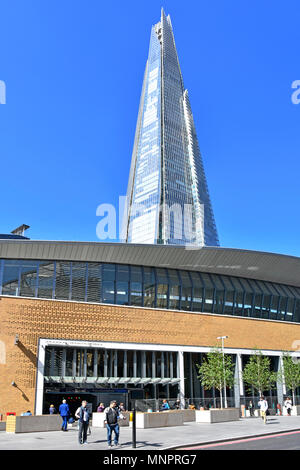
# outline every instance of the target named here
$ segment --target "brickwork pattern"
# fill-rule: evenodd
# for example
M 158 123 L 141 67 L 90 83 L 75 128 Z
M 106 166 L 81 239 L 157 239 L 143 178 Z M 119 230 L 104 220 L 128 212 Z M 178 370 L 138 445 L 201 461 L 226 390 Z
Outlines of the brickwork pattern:
M 18 298 L 0 297 L 0 413 L 15 411 L 19 414 L 27 410 L 34 411 L 36 378 L 37 352 L 39 338 L 97 341 L 105 341 L 198 346 L 216 346 L 217 336 L 228 335 L 226 347 L 252 349 L 256 348 L 274 350 L 292 350 L 293 341 L 300 339 L 300 325 L 243 318 L 227 317 L 220 315 L 199 314 L 184 312 L 93 304 Z M 19 345 L 14 345 L 15 334 L 19 335 Z

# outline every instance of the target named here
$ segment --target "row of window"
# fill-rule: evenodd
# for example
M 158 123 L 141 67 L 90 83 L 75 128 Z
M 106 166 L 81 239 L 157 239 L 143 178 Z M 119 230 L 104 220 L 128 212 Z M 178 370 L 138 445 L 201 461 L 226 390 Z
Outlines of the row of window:
M 0 263 L 0 295 L 43 298 L 114 304 L 221 314 L 300 322 L 300 289 L 291 286 L 229 276 L 162 268 L 156 268 L 108 263 L 12 260 L 2 259 Z
M 175 378 L 178 376 L 177 360 L 177 353 L 173 352 L 142 351 L 136 350 L 94 349 L 49 347 L 46 347 L 45 364 L 44 376 L 75 377 L 148 377 Z

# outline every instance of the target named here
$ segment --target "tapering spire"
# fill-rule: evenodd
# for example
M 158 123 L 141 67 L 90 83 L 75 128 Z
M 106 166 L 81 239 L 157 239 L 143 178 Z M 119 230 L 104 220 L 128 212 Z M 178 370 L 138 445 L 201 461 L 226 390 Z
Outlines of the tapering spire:
M 161 11 L 161 21 L 152 27 L 148 59 L 145 72 L 138 119 L 127 194 L 128 207 L 123 232 L 125 241 L 133 243 L 151 243 L 218 246 L 219 242 L 209 195 L 188 94 L 184 86 L 177 53 L 170 16 L 166 16 L 162 6 Z

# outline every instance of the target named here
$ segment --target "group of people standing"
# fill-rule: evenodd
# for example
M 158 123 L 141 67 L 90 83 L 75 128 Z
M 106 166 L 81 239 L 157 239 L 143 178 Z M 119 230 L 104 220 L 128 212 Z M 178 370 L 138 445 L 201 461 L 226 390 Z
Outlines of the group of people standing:
M 112 448 L 112 437 L 114 432 L 114 446 L 119 447 L 119 425 L 118 421 L 126 418 L 122 415 L 122 411 L 126 411 L 123 403 L 117 404 L 116 399 L 110 402 L 110 407 L 105 407 L 103 403 L 100 403 L 96 411 L 105 413 L 104 425 L 106 425 L 107 433 L 107 439 L 108 447 Z M 87 406 L 87 401 L 83 400 L 80 407 L 75 411 L 75 416 L 78 420 L 78 441 L 80 445 L 87 443 L 87 438 L 89 427 L 89 422 L 91 418 L 91 414 L 89 409 Z M 65 399 L 64 399 L 59 407 L 59 413 L 62 419 L 62 425 L 61 430 L 65 432 L 67 431 L 67 426 L 71 415 L 69 407 Z M 55 408 L 52 404 L 48 413 L 53 414 L 56 412 Z

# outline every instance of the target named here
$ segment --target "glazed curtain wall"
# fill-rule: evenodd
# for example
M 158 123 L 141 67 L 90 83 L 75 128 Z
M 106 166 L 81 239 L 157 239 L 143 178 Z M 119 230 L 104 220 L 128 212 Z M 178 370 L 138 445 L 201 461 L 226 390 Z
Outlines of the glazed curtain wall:
M 300 288 L 256 280 L 212 274 L 171 269 L 86 262 L 13 260 L 1 259 L 0 264 L 0 295 L 114 304 L 209 313 L 223 314 L 277 320 L 300 322 Z
M 101 377 L 118 378 L 120 377 L 147 378 L 159 377 L 163 379 L 173 379 L 178 377 L 177 353 L 169 351 L 152 351 L 107 349 L 60 347 L 46 347 L 45 364 L 44 375 L 49 377 Z

